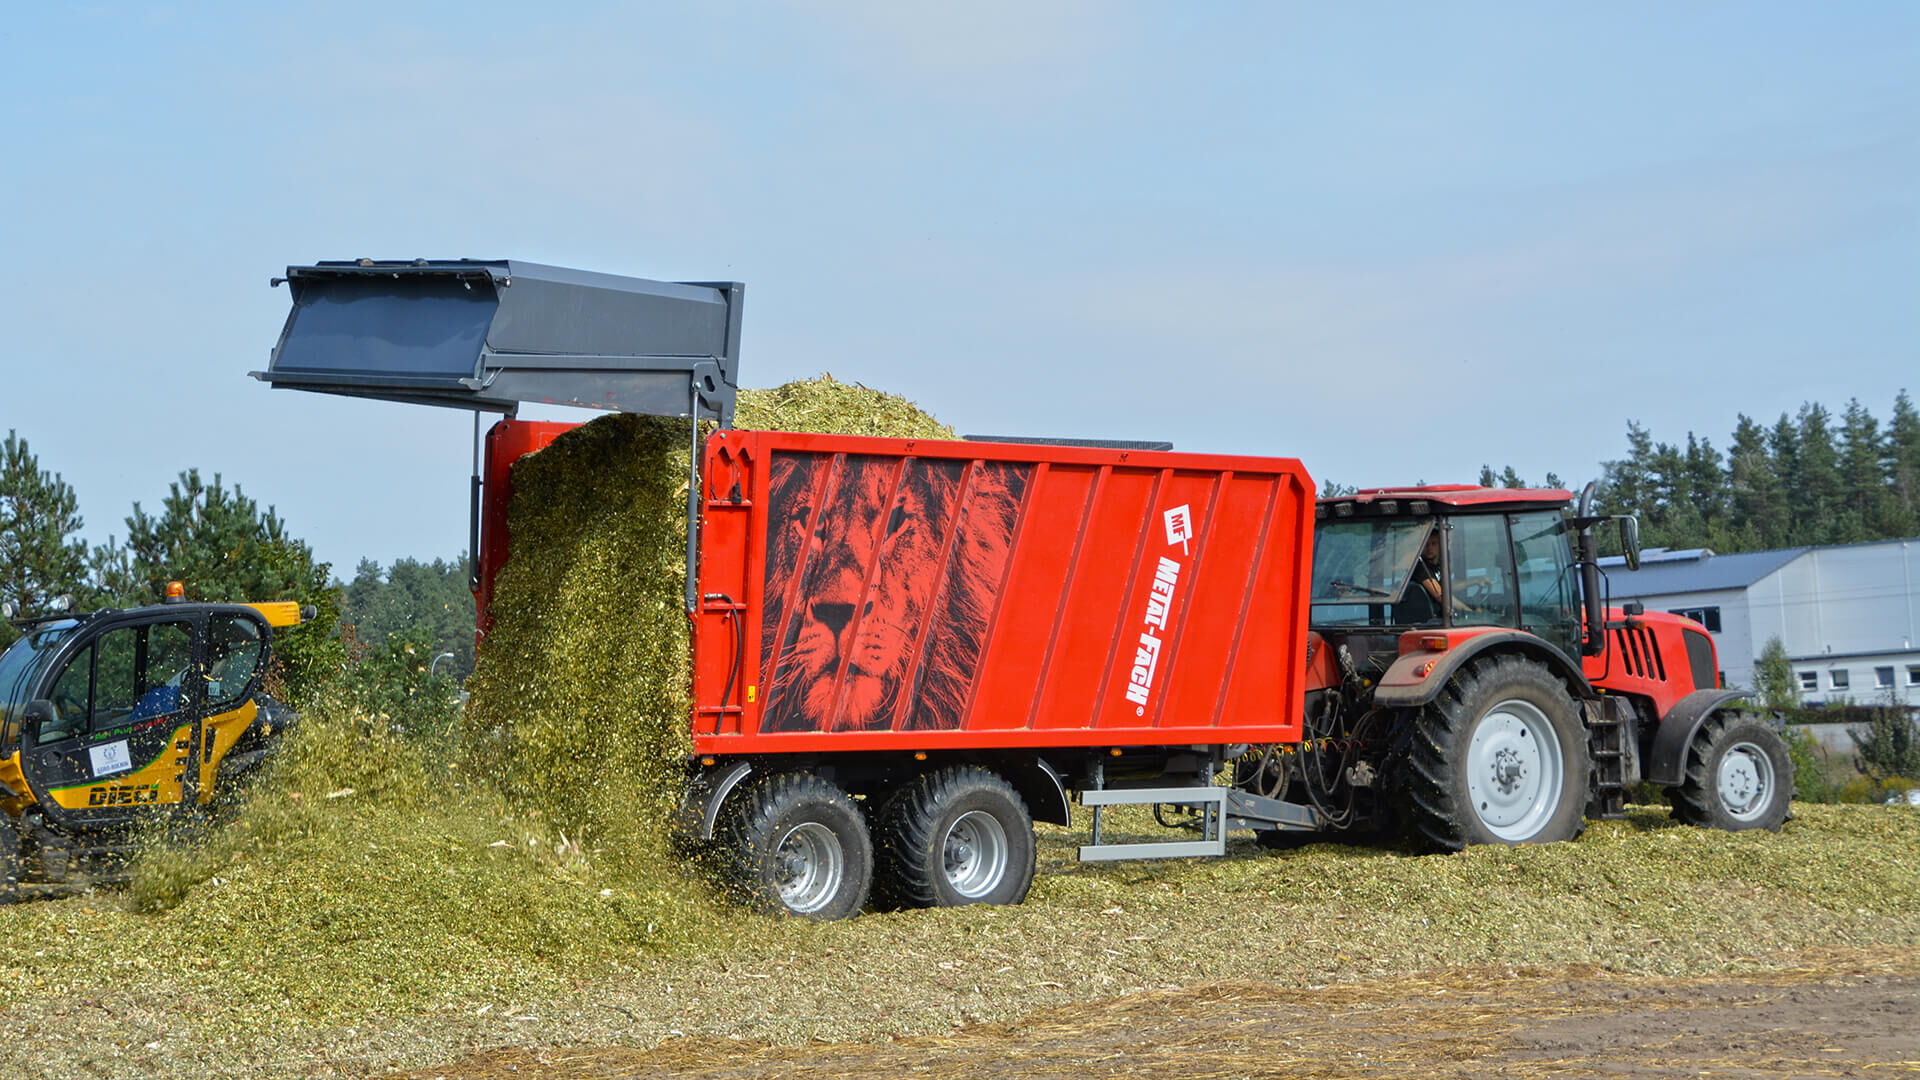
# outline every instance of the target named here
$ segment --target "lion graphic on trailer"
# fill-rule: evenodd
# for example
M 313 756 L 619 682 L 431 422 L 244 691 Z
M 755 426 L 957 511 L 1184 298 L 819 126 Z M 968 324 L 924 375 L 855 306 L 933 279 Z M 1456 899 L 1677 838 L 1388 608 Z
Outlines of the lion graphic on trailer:
M 762 654 L 774 658 L 762 729 L 776 731 L 917 730 L 959 727 L 1008 558 L 1029 467 L 1015 464 L 937 460 L 782 453 L 772 463 Z

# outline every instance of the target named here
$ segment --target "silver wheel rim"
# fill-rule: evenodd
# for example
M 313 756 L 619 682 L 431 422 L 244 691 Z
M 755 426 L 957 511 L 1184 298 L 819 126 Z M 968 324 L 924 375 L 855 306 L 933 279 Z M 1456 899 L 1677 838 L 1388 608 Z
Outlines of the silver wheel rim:
M 964 900 L 979 900 L 992 892 L 1004 878 L 1009 858 L 1009 842 L 1004 828 L 994 816 L 984 811 L 975 810 L 960 815 L 947 830 L 941 848 L 943 870 L 948 884 Z
M 1473 728 L 1467 755 L 1468 787 L 1474 813 L 1483 826 L 1498 839 L 1511 843 L 1528 840 L 1542 831 L 1558 809 L 1565 783 L 1564 756 L 1557 737 L 1545 714 L 1536 705 L 1516 699 L 1499 702 L 1482 715 Z
M 838 837 L 825 825 L 815 822 L 806 822 L 789 829 L 780 839 L 774 850 L 774 878 L 782 904 L 793 913 L 804 915 L 825 907 L 838 891 L 845 871 L 845 855 Z
M 1768 808 L 1775 785 L 1775 774 L 1771 758 L 1762 748 L 1752 742 L 1741 742 L 1732 746 L 1721 757 L 1716 776 L 1716 787 L 1719 798 L 1728 815 L 1736 821 L 1750 821 L 1761 817 Z

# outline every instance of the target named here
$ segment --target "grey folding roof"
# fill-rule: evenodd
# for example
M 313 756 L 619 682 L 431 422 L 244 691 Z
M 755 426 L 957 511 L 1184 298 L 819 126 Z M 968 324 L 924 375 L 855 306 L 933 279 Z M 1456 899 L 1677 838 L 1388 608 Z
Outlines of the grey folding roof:
M 1720 555 L 1707 550 L 1680 552 L 1646 552 L 1639 571 L 1630 571 L 1614 559 L 1602 559 L 1613 600 L 1685 593 L 1745 588 L 1810 550 L 1807 546 L 1765 551 Z
M 673 416 L 697 416 L 730 425 L 738 379 L 738 347 L 744 286 L 736 282 L 662 282 L 510 260 L 390 261 L 361 260 L 288 267 L 286 278 L 294 303 L 266 371 L 251 374 L 275 387 L 509 413 L 527 401 Z

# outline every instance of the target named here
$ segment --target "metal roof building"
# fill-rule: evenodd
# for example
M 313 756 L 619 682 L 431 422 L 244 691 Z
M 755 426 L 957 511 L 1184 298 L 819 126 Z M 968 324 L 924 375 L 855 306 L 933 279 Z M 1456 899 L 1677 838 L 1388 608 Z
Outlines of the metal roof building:
M 1703 549 L 1646 551 L 1639 571 L 1628 571 L 1619 557 L 1601 560 L 1614 603 L 1639 599 L 1650 610 L 1670 611 L 1700 620 L 1713 636 L 1725 685 L 1752 687 L 1754 663 L 1770 638 L 1779 637 L 1792 662 L 1803 702 L 1878 702 L 1890 698 L 1920 706 L 1920 538 L 1823 547 L 1805 547 L 1726 555 Z

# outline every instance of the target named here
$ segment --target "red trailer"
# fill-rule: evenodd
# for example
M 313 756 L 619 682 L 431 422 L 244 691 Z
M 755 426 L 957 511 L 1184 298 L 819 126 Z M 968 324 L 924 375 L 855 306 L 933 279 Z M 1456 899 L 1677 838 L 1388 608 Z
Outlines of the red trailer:
M 1298 461 L 1085 448 L 725 431 L 707 440 L 700 555 L 700 606 L 694 621 L 694 743 L 704 755 L 994 750 L 1291 742 L 1300 736 L 1307 589 L 1313 506 L 1311 481 Z
M 1594 514 L 1587 493 L 1442 486 L 1373 490 L 1318 502 L 1298 460 L 1171 453 L 1143 445 L 878 439 L 730 430 L 741 286 L 650 282 L 505 262 L 361 263 L 289 268 L 296 303 L 264 379 L 279 386 L 509 413 L 487 435 L 474 480 L 475 589 L 485 630 L 493 572 L 512 555 L 505 522 L 513 462 L 571 426 L 513 421 L 517 401 L 546 400 L 691 418 L 686 605 L 693 631 L 692 742 L 684 826 L 692 841 L 720 846 L 739 892 L 766 908 L 819 919 L 854 915 L 873 897 L 890 906 L 1020 902 L 1035 872 L 1034 820 L 1069 825 L 1073 798 L 1094 810 L 1084 860 L 1224 854 L 1228 830 L 1251 829 L 1265 843 L 1299 832 L 1397 834 L 1429 848 L 1571 839 L 1590 817 L 1620 816 L 1626 789 L 1643 778 L 1667 788 L 1678 818 L 1725 829 L 1777 828 L 1786 817 L 1794 773 L 1779 732 L 1718 685 L 1712 640 L 1689 620 L 1608 606 L 1594 530 L 1617 521 L 1630 564 L 1638 557 L 1633 522 Z M 1193 840 L 1108 843 L 1101 809 L 1118 803 L 1175 807 Z M 702 444 L 698 420 L 720 425 Z

